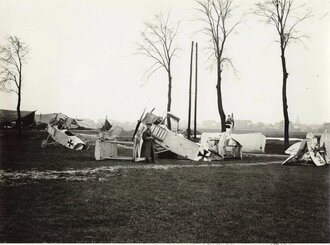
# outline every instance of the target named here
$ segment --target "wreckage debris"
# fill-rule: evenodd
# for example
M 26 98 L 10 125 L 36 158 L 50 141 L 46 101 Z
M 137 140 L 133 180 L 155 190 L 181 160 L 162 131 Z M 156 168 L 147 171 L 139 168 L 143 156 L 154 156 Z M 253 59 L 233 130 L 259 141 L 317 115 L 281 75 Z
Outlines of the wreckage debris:
M 156 154 L 163 152 L 169 151 L 185 158 L 195 161 L 203 161 L 222 160 L 225 158 L 235 158 L 242 159 L 242 147 L 240 143 L 231 136 L 230 131 L 222 134 L 217 134 L 214 140 L 211 135 L 206 134 L 202 138 L 201 144 L 191 141 L 178 132 L 178 127 L 180 118 L 168 112 L 165 118 L 156 115 L 151 112 L 146 113 L 143 111 L 134 131 L 132 142 L 121 142 L 115 139 L 110 139 L 98 138 L 96 142 L 95 153 L 95 160 L 110 159 L 134 160 L 136 162 L 145 160 L 141 152 L 143 144 L 142 136 L 147 127 L 147 124 L 151 124 L 151 132 L 155 145 Z M 124 147 L 132 149 L 132 153 L 130 157 L 118 155 L 119 149 Z M 176 125 L 178 126 L 171 131 L 165 124 L 167 118 L 173 121 L 172 125 Z M 263 141 L 260 146 L 258 144 L 258 149 L 264 150 L 264 145 L 265 140 L 261 140 Z
M 68 130 L 69 126 L 74 122 L 74 119 L 66 116 L 67 115 L 61 114 L 56 114 L 56 116 L 48 123 L 47 130 L 49 134 L 46 140 L 41 141 L 41 148 L 45 148 L 50 145 L 58 144 L 63 146 L 69 149 L 73 149 L 78 151 L 82 150 L 86 150 L 89 146 L 78 137 L 74 134 Z M 52 139 L 54 141 L 50 142 L 48 142 Z
M 266 140 L 265 136 L 260 133 L 252 134 L 233 134 L 231 129 L 234 123 L 231 123 L 224 133 L 202 133 L 200 143 L 194 142 L 186 138 L 179 131 L 179 122 L 180 118 L 168 112 L 164 118 L 156 115 L 151 112 L 146 113 L 144 110 L 136 126 L 131 142 L 118 140 L 120 134 L 123 128 L 116 126 L 112 126 L 106 118 L 104 125 L 93 138 L 95 141 L 95 147 L 94 156 L 96 160 L 110 159 L 119 160 L 132 160 L 137 162 L 146 160 L 142 155 L 143 140 L 142 136 L 147 127 L 147 124 L 151 124 L 151 135 L 156 147 L 154 147 L 156 154 L 166 152 L 170 152 L 182 157 L 195 161 L 206 161 L 230 159 L 242 159 L 242 152 L 264 153 Z M 71 124 L 75 123 L 75 119 L 70 118 L 62 114 L 57 114 L 48 124 L 47 130 L 49 134 L 47 140 L 43 140 L 41 145 L 44 149 L 47 145 L 58 144 L 70 149 L 81 150 L 88 148 L 88 142 L 84 142 L 81 138 L 75 135 L 68 130 Z M 171 131 L 166 124 L 166 119 L 170 119 L 175 126 Z M 48 143 L 51 138 L 54 142 Z
M 286 150 L 285 153 L 290 155 L 281 165 L 286 165 L 298 163 L 312 163 L 316 166 L 323 166 L 330 163 L 330 153 L 329 155 L 330 147 L 330 133 L 324 133 L 320 135 L 315 135 L 311 133 L 308 133 L 305 139 L 300 142 L 295 143 Z

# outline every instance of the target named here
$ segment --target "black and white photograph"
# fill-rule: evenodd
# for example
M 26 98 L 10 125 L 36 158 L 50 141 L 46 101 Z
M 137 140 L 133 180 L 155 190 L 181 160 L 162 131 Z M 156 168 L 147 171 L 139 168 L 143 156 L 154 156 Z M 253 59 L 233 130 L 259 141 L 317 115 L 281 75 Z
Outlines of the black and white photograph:
M 330 0 L 41 0 L 0 0 L 0 243 L 330 243 L 330 2 Z

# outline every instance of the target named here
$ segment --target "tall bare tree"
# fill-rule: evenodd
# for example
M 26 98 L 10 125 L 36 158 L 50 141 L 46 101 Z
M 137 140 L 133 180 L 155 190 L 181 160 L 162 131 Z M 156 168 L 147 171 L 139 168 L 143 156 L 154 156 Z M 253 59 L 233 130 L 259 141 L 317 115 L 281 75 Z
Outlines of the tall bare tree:
M 168 91 L 167 95 L 168 99 L 167 104 L 167 111 L 171 111 L 172 99 L 172 59 L 177 54 L 178 48 L 175 44 L 175 40 L 178 32 L 179 26 L 179 22 L 175 24 L 170 24 L 170 13 L 165 16 L 162 13 L 158 15 L 155 15 L 153 21 L 146 21 L 144 24 L 145 29 L 141 33 L 142 39 L 141 43 L 138 43 L 138 53 L 147 57 L 153 62 L 146 71 L 147 78 L 149 79 L 154 73 L 160 69 L 164 69 L 167 73 L 168 85 Z M 169 128 L 171 128 L 171 123 L 169 117 L 167 123 Z
M 212 55 L 213 59 L 216 64 L 217 78 L 217 86 L 216 84 L 218 112 L 220 116 L 221 122 L 221 130 L 225 132 L 225 125 L 226 115 L 223 108 L 222 89 L 222 75 L 223 69 L 226 64 L 233 65 L 230 58 L 226 57 L 225 52 L 225 47 L 229 37 L 233 32 L 237 26 L 242 22 L 240 17 L 238 21 L 234 21 L 234 17 L 232 13 L 235 8 L 232 0 L 195 0 L 198 4 L 198 9 L 202 14 L 200 20 L 206 23 L 202 30 L 207 34 L 212 44 Z
M 255 14 L 259 16 L 263 17 L 266 23 L 274 26 L 276 31 L 278 35 L 278 41 L 280 45 L 281 59 L 281 64 L 283 73 L 282 82 L 282 98 L 284 121 L 284 148 L 286 149 L 289 145 L 289 117 L 288 113 L 287 90 L 287 81 L 289 73 L 287 69 L 286 54 L 286 50 L 289 43 L 293 42 L 300 41 L 307 36 L 300 34 L 297 30 L 297 25 L 299 24 L 307 18 L 310 17 L 311 11 L 304 6 L 306 5 L 294 6 L 294 0 L 268 0 L 256 4 Z
M 7 92 L 12 92 L 16 93 L 18 97 L 17 106 L 17 125 L 19 137 L 21 137 L 22 131 L 21 133 L 22 121 L 20 109 L 21 103 L 22 88 L 23 80 L 23 64 L 25 64 L 29 51 L 29 47 L 17 37 L 10 36 L 8 39 L 8 44 L 4 46 L 0 46 L 0 90 Z

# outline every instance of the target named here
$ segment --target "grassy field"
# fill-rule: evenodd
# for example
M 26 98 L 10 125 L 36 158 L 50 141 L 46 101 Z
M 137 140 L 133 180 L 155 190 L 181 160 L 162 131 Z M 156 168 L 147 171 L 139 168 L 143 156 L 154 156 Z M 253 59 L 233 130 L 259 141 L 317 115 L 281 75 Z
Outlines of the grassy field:
M 290 242 L 330 242 L 329 209 L 329 192 L 330 182 L 328 166 L 319 168 L 307 166 L 280 166 L 283 156 L 265 157 L 246 156 L 242 161 L 233 160 L 207 163 L 182 160 L 158 160 L 160 166 L 173 166 L 166 168 L 160 168 L 152 165 L 138 164 L 126 161 L 104 161 L 98 162 L 93 159 L 93 146 L 87 152 L 76 152 L 57 147 L 40 149 L 40 141 L 47 135 L 39 132 L 25 132 L 24 140 L 18 141 L 12 133 L 0 132 L 0 242 Z M 267 153 L 276 153 L 279 147 L 275 141 L 266 146 Z

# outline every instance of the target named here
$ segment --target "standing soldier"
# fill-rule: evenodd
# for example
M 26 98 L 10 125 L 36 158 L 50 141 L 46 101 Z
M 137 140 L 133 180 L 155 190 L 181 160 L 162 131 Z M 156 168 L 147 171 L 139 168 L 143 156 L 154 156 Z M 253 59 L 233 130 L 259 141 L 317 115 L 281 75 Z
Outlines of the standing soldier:
M 150 130 L 152 124 L 151 123 L 147 123 L 147 129 L 143 132 L 142 136 L 143 142 L 142 148 L 142 152 L 141 156 L 146 158 L 146 163 L 149 163 L 149 158 L 151 158 L 151 162 L 154 163 L 155 163 L 154 158 L 153 139 L 151 128 Z

